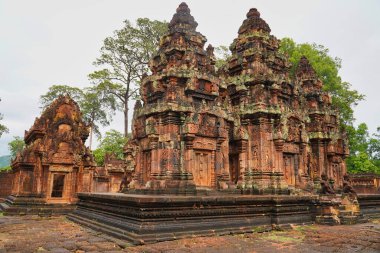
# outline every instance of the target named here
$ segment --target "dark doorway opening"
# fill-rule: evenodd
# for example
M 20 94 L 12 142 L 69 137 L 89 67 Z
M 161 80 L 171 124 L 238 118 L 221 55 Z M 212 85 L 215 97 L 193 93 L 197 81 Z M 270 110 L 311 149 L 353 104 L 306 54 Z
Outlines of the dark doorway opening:
M 54 174 L 53 177 L 53 184 L 51 197 L 57 198 L 61 198 L 63 197 L 64 183 L 65 175 L 61 174 Z
M 230 171 L 231 181 L 236 184 L 238 182 L 239 178 L 240 171 L 239 166 L 239 154 L 230 154 L 229 157 L 229 165 Z

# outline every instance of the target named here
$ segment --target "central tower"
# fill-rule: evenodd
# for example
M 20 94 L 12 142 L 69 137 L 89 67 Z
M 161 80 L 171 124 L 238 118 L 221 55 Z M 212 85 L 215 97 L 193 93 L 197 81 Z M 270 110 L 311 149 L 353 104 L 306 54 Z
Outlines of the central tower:
M 229 189 L 228 130 L 228 123 L 233 121 L 228 115 L 228 103 L 226 99 L 227 91 L 215 73 L 213 48 L 210 44 L 205 51 L 206 38 L 200 33 L 196 31 L 197 24 L 186 3 L 180 4 L 169 25 L 169 32 L 161 38 L 159 50 L 150 63 L 151 74 L 143 79 L 141 91 L 143 104 L 137 101 L 133 121 L 133 140 L 131 144 L 135 146 L 135 176 L 129 187 L 136 190 L 173 193 L 194 193 L 196 189 Z

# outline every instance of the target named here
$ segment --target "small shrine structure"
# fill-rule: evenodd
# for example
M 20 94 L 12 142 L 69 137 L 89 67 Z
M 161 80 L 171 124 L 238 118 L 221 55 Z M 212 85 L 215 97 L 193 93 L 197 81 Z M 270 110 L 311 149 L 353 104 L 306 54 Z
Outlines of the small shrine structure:
M 12 195 L 8 197 L 9 207 L 5 207 L 7 213 L 17 212 L 20 213 L 33 213 L 33 210 L 39 214 L 44 208 L 48 212 L 55 211 L 59 213 L 71 210 L 73 204 L 77 202 L 77 192 L 90 192 L 91 188 L 95 165 L 91 152 L 84 144 L 89 134 L 89 127 L 82 119 L 81 113 L 77 103 L 68 96 L 61 96 L 45 109 L 40 117 L 36 119 L 29 131 L 25 131 L 25 135 L 24 139 L 26 146 L 24 150 L 15 157 L 11 164 L 13 177 Z

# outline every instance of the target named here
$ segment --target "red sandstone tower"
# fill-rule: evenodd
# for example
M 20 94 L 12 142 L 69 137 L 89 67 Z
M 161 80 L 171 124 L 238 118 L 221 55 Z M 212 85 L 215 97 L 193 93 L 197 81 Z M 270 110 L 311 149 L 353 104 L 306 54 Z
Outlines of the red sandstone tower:
M 213 49 L 211 45 L 204 49 L 206 38 L 196 30 L 197 24 L 194 20 L 187 5 L 183 2 L 178 8 L 169 25 L 169 33 L 162 37 L 158 53 L 153 58 L 150 64 L 152 74 L 144 78 L 141 91 L 143 106 L 137 101 L 133 122 L 133 142 L 136 150 L 135 163 L 135 176 L 130 188 L 160 192 L 183 193 L 194 193 L 196 188 L 227 189 L 229 181 L 228 140 L 228 127 L 232 122 L 229 110 L 225 87 L 215 73 Z
M 29 131 L 25 131 L 25 136 L 24 138 L 26 145 L 25 149 L 17 155 L 11 165 L 14 174 L 12 195 L 17 203 L 17 198 L 26 198 L 22 201 L 30 202 L 31 204 L 42 203 L 69 204 L 76 203 L 77 199 L 76 192 L 90 192 L 95 163 L 89 150 L 85 147 L 84 143 L 88 136 L 89 132 L 87 125 L 82 119 L 80 110 L 76 102 L 67 96 L 61 96 L 52 103 L 33 124 Z
M 306 189 L 313 188 L 314 181 L 318 188 L 320 176 L 325 173 L 330 179 L 330 183 L 340 182 L 346 171 L 344 159 L 347 154 L 346 141 L 339 128 L 336 111 L 331 108 L 331 98 L 327 93 L 322 91 L 322 84 L 305 57 L 301 59 L 294 78 L 290 76 L 290 64 L 285 55 L 279 52 L 279 40 L 270 33 L 270 28 L 256 9 L 251 9 L 238 32 L 238 36 L 230 47 L 232 54 L 225 73 L 215 73 L 213 49 L 210 44 L 204 51 L 206 38 L 196 31 L 197 24 L 191 15 L 187 5 L 183 2 L 178 8 L 169 25 L 169 32 L 163 37 L 157 54 L 153 58 L 150 64 L 152 74 L 144 78 L 141 91 L 143 103 L 137 102 L 133 122 L 133 138 L 127 149 L 127 161 L 136 171 L 129 189 L 147 193 L 193 193 L 197 190 L 229 190 L 235 192 L 259 194 L 286 194 L 296 189 Z

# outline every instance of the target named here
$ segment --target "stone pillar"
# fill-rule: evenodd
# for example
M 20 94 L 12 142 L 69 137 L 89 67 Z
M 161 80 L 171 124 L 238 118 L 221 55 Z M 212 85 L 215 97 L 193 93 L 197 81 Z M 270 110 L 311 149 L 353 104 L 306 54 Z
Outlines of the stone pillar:
M 33 177 L 33 184 L 32 193 L 35 195 L 39 196 L 41 195 L 42 185 L 42 163 L 41 159 L 42 159 L 41 155 L 38 153 L 36 153 L 36 162 L 34 166 Z
M 149 137 L 149 146 L 151 154 L 151 162 L 150 160 L 151 166 L 151 175 L 159 174 L 159 165 L 158 146 L 158 136 L 156 135 L 152 135 L 150 136 Z
M 239 140 L 237 143 L 238 150 L 239 156 L 239 164 L 240 174 L 238 182 L 238 186 L 243 188 L 245 187 L 247 176 L 246 178 L 247 166 L 247 151 L 248 141 L 246 140 Z

